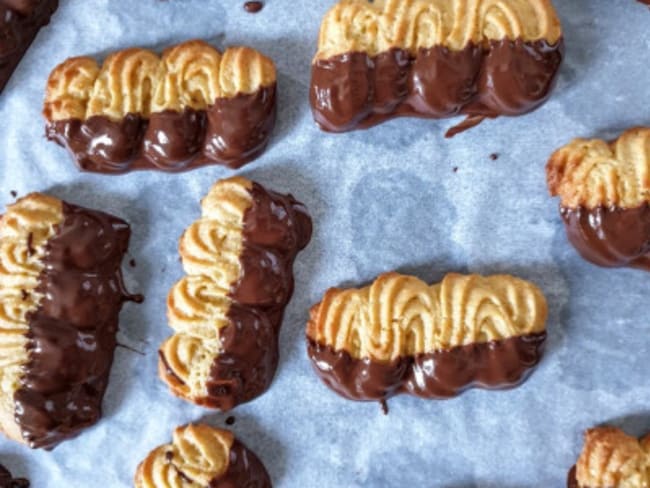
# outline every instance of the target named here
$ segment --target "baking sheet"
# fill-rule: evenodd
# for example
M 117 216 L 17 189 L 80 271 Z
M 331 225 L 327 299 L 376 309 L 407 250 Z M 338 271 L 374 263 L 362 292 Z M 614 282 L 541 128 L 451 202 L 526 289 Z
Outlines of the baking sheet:
M 105 418 L 97 425 L 51 452 L 34 452 L 4 440 L 0 441 L 0 460 L 17 475 L 30 477 L 34 487 L 129 486 L 137 464 L 153 447 L 170 440 L 174 426 L 200 420 L 224 427 L 227 416 L 235 416 L 234 432 L 261 456 L 277 487 L 393 487 L 494 488 L 561 487 L 581 447 L 581 431 L 599 422 L 612 422 L 637 435 L 650 429 L 648 274 L 639 271 L 599 269 L 582 261 L 567 243 L 554 200 L 547 196 L 543 166 L 551 152 L 574 136 L 614 136 L 626 127 L 649 122 L 650 9 L 630 0 L 555 0 L 563 22 L 567 50 L 559 85 L 550 102 L 529 116 L 490 121 L 449 141 L 442 136 L 455 121 L 398 120 L 364 132 L 335 135 L 322 134 L 313 124 L 308 104 L 309 67 L 321 17 L 334 1 L 268 0 L 261 14 L 246 14 L 242 0 L 64 0 L 50 27 L 42 31 L 0 98 L 0 204 L 14 201 L 9 192 L 46 191 L 75 203 L 106 210 L 128 219 L 133 229 L 131 255 L 137 266 L 124 266 L 129 288 L 148 297 L 142 306 L 127 304 L 122 313 L 119 341 L 144 355 L 119 347 L 105 401 Z M 170 286 L 182 276 L 176 243 L 183 230 L 199 216 L 199 201 L 214 181 L 234 173 L 221 167 L 208 167 L 178 176 L 148 172 L 115 177 L 79 173 L 64 150 L 45 140 L 40 110 L 48 71 L 68 56 L 105 53 L 132 45 L 160 48 L 195 36 L 208 39 L 219 47 L 246 43 L 273 57 L 279 69 L 279 121 L 270 150 L 239 172 L 276 190 L 289 191 L 308 206 L 315 221 L 314 240 L 296 262 L 296 293 L 286 312 L 281 338 L 281 364 L 270 392 L 228 414 L 210 412 L 172 397 L 156 376 L 157 347 L 170 333 L 165 317 L 165 297 Z M 304 328 L 309 308 L 330 285 L 359 285 L 392 268 L 437 280 L 445 271 L 509 272 L 538 283 L 549 298 L 548 351 L 539 369 L 523 387 L 507 392 L 471 391 L 451 401 L 425 401 L 404 396 L 390 401 L 390 414 L 384 417 L 378 404 L 348 402 L 327 389 L 314 374 L 305 353 Z

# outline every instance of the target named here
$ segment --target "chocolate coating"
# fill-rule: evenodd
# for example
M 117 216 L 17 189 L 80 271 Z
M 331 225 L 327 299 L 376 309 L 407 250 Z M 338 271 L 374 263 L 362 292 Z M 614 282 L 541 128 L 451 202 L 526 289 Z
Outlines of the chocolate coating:
M 272 486 L 269 476 L 264 466 L 257 456 L 236 439 L 230 449 L 230 454 L 229 465 L 225 473 L 216 479 L 210 482 L 210 488 L 271 488 Z
M 569 472 L 567 478 L 567 488 L 581 488 L 577 481 L 576 472 L 577 469 L 575 465 L 574 465 Z
M 585 259 L 597 265 L 607 267 L 631 267 L 650 271 L 650 202 L 636 208 L 598 207 L 591 209 L 584 207 L 573 208 L 561 207 L 560 211 L 564 222 L 568 238 L 572 244 Z
M 372 57 L 362 52 L 350 52 L 313 62 L 310 97 L 314 118 L 322 129 L 333 132 L 342 132 L 360 128 L 367 128 L 399 116 L 415 116 L 429 118 L 441 118 L 464 114 L 468 116 L 467 121 L 447 133 L 449 137 L 478 123 L 486 117 L 496 117 L 500 115 L 520 115 L 536 109 L 550 96 L 563 56 L 563 39 L 552 45 L 544 40 L 529 42 L 503 39 L 489 42 L 486 47 L 470 44 L 458 52 L 441 46 L 420 48 L 415 56 L 402 49 L 395 48 Z
M 35 38 L 39 30 L 44 26 L 48 24 L 51 16 L 58 7 L 58 0 L 0 0 L 0 93 L 3 90 L 14 70 Z
M 29 359 L 23 370 L 20 386 L 14 396 L 16 421 L 21 429 L 24 440 L 32 448 L 52 448 L 62 441 L 75 436 L 83 429 L 97 422 L 101 415 L 101 403 L 107 385 L 115 347 L 119 313 L 124 301 L 142 301 L 142 297 L 128 294 L 124 286 L 120 266 L 122 259 L 128 248 L 130 229 L 125 221 L 107 214 L 71 205 L 63 202 L 63 219 L 56 229 L 56 234 L 48 241 L 37 291 L 43 296 L 38 309 L 28 316 Z
M 240 258 L 241 271 L 239 279 L 231 286 L 230 297 L 233 301 L 228 313 L 229 324 L 221 330 L 222 352 L 215 358 L 208 381 L 208 396 L 201 403 L 224 411 L 261 395 L 270 386 L 278 364 L 278 341 L 284 310 L 292 295 L 294 286 L 292 267 L 296 254 L 308 244 L 312 233 L 312 222 L 304 206 L 293 198 L 266 190 L 256 182 L 250 191 L 254 201 L 244 216 L 243 237 L 243 248 Z
M 364 401 L 382 401 L 402 392 L 428 399 L 455 397 L 471 387 L 498 389 L 514 387 L 526 380 L 529 375 L 542 358 L 546 332 L 508 338 L 503 340 L 466 345 L 410 357 L 401 357 L 386 363 L 375 361 L 368 358 L 360 359 L 353 358 L 347 351 L 336 351 L 332 348 L 308 339 L 308 354 L 317 373 L 327 386 L 348 399 Z
M 30 483 L 27 479 L 21 478 L 13 478 L 10 472 L 2 465 L 0 465 L 0 488 L 29 488 Z
M 72 119 L 49 122 L 46 127 L 46 137 L 71 151 L 80 170 L 109 174 L 123 173 L 134 170 L 150 169 L 171 172 L 183 171 L 210 164 L 219 164 L 234 168 L 238 168 L 259 156 L 267 146 L 276 121 L 276 84 L 262 88 L 251 94 L 240 94 L 230 98 L 219 98 L 205 110 L 195 110 L 187 108 L 180 112 L 168 110 L 151 114 L 148 120 L 137 114 L 128 114 L 119 121 L 114 121 L 105 116 L 92 116 L 85 120 Z

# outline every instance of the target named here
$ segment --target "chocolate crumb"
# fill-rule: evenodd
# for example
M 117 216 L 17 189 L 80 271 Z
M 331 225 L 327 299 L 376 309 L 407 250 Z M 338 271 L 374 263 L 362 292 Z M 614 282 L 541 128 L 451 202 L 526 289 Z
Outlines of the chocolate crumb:
M 173 452 L 169 451 L 168 450 L 165 454 L 165 458 L 167 462 L 171 462 L 174 456 Z
M 13 190 L 10 193 L 13 198 L 16 198 L 17 196 L 17 191 Z
M 458 167 L 454 167 L 453 170 L 454 173 L 457 173 L 459 168 Z
M 499 158 L 499 154 L 497 153 L 493 153 L 489 155 L 490 159 L 494 161 L 498 159 Z
M 381 408 L 384 415 L 388 415 L 389 411 L 389 408 L 386 400 L 384 399 L 383 398 L 380 402 Z
M 236 420 L 234 416 L 230 416 L 226 418 L 225 423 L 228 425 L 232 425 L 234 424 Z
M 136 263 L 135 259 L 130 259 L 129 264 L 132 267 L 136 267 Z
M 29 294 L 26 290 L 22 289 L 21 288 L 21 292 L 22 300 L 25 301 L 29 298 Z
M 259 1 L 247 1 L 244 5 L 244 9 L 249 13 L 255 13 L 259 12 L 263 9 L 264 5 L 263 2 Z

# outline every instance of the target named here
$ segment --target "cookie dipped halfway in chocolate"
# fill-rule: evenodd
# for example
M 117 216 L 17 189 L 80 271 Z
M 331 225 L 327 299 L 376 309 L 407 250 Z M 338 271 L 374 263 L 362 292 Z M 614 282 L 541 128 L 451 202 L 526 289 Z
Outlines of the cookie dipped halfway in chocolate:
M 151 51 L 134 48 L 112 53 L 100 67 L 94 59 L 86 57 L 71 58 L 56 67 L 49 77 L 43 114 L 47 121 L 46 133 L 48 138 L 69 149 L 81 170 L 113 174 L 142 169 L 178 172 L 210 164 L 219 164 L 237 168 L 259 156 L 265 150 L 276 120 L 276 70 L 272 61 L 257 51 L 246 47 L 232 47 L 222 53 L 203 41 L 193 40 L 167 49 L 160 58 Z
M 650 486 L 650 434 L 640 440 L 627 434 L 617 427 L 598 427 L 586 431 L 584 437 L 584 446 L 576 465 L 570 469 L 567 479 L 567 488 L 642 488 Z
M 513 387 L 524 381 L 541 359 L 546 336 L 545 325 L 547 314 L 546 300 L 539 289 L 530 283 L 508 275 L 489 276 L 449 274 L 439 284 L 429 285 L 415 277 L 389 273 L 378 277 L 370 286 L 360 289 L 329 289 L 320 304 L 313 306 L 307 328 L 308 353 L 315 371 L 330 388 L 348 399 L 383 401 L 396 394 L 407 393 L 423 398 L 446 398 L 455 396 L 473 386 L 495 389 Z
M 13 72 L 32 43 L 41 28 L 49 23 L 51 17 L 58 7 L 58 0 L 0 0 L 0 92 L 2 92 Z
M 254 453 L 235 438 L 230 431 L 215 428 L 202 424 L 191 424 L 175 429 L 172 443 L 161 446 L 151 452 L 143 462 L 138 466 L 134 482 L 136 488 L 174 488 L 182 486 L 197 488 L 272 488 L 270 478 L 264 466 Z
M 598 139 L 577 139 L 555 152 L 551 157 L 546 168 L 548 185 L 551 196 L 560 196 L 560 211 L 569 240 L 584 259 L 602 267 L 630 267 L 650 271 L 650 163 L 650 129 L 640 127 L 627 130 L 615 141 L 609 142 Z
M 8 470 L 2 465 L 0 465 L 0 488 L 30 488 L 30 483 L 27 479 L 23 478 L 14 478 Z
M 554 86 L 563 56 L 563 40 L 559 18 L 550 0 L 505 0 L 488 6 L 486 1 L 455 0 L 444 2 L 436 0 L 373 1 L 367 0 L 342 0 L 328 12 L 322 22 L 317 53 L 312 64 L 310 98 L 314 119 L 325 131 L 340 132 L 369 127 L 399 116 L 439 118 L 467 115 L 466 120 L 447 132 L 448 137 L 474 126 L 486 118 L 521 115 L 536 109 L 548 99 Z
M 0 302 L 0 364 L 0 429 L 11 439 L 22 442 L 33 448 L 52 448 L 62 441 L 75 436 L 101 418 L 102 401 L 107 385 L 115 347 L 119 313 L 125 301 L 141 301 L 142 297 L 129 294 L 124 287 L 120 265 L 129 243 L 130 227 L 125 221 L 105 213 L 79 207 L 45 195 L 33 193 L 10 205 L 0 221 L 0 292 L 3 298 Z
M 167 300 L 168 322 L 175 332 L 160 348 L 159 374 L 175 395 L 200 405 L 223 410 L 229 410 L 262 394 L 271 384 L 278 362 L 278 339 L 284 311 L 294 289 L 293 262 L 298 252 L 308 244 L 312 230 L 311 220 L 304 206 L 289 195 L 281 195 L 243 178 L 237 177 L 217 182 L 202 202 L 202 217 L 188 228 L 182 236 L 179 249 L 186 276 L 172 287 Z

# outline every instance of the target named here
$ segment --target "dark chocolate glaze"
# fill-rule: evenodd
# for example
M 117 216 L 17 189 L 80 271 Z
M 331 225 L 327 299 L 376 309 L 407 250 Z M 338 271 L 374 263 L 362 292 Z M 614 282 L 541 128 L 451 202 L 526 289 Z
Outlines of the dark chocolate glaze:
M 395 48 L 372 57 L 362 52 L 352 52 L 314 61 L 312 68 L 310 99 L 314 118 L 322 129 L 333 132 L 342 132 L 360 128 L 367 128 L 398 116 L 416 116 L 428 118 L 442 118 L 465 114 L 469 118 L 460 126 L 448 132 L 447 137 L 478 124 L 486 117 L 492 118 L 502 115 L 520 115 L 534 110 L 550 96 L 563 56 L 563 39 L 551 45 L 546 41 L 504 40 L 487 42 L 486 47 L 470 44 L 458 52 L 441 46 L 419 49 L 415 57 L 407 51 Z
M 120 266 L 128 247 L 130 228 L 126 222 L 108 214 L 71 205 L 63 202 L 63 218 L 54 235 L 46 244 L 46 252 L 37 290 L 43 297 L 37 310 L 28 315 L 29 359 L 24 369 L 19 389 L 15 393 L 15 418 L 25 441 L 32 448 L 52 448 L 65 439 L 76 436 L 83 429 L 97 422 L 101 415 L 101 403 L 107 384 L 115 347 L 119 313 L 124 301 L 142 302 L 142 296 L 129 294 L 124 287 Z
M 599 207 L 592 209 L 584 207 L 573 208 L 561 207 L 560 212 L 564 221 L 568 239 L 581 255 L 585 259 L 597 265 L 607 267 L 631 267 L 650 271 L 650 202 L 635 208 Z
M 239 441 L 235 439 L 231 447 L 229 463 L 227 470 L 224 474 L 213 480 L 209 484 L 210 488 L 271 488 L 272 486 L 270 478 L 263 464 L 255 454 Z
M 0 91 L 1 93 L 15 69 L 41 28 L 49 23 L 50 18 L 58 6 L 58 0 L 0 0 Z
M 423 398 L 448 398 L 453 397 L 472 387 L 499 389 L 514 387 L 523 382 L 539 362 L 543 353 L 546 332 L 508 338 L 502 340 L 456 347 L 410 357 L 401 357 L 386 363 L 375 361 L 368 358 L 358 359 L 352 357 L 345 351 L 335 351 L 332 347 L 320 344 L 308 338 L 308 354 L 317 373 L 327 386 L 348 399 L 364 401 L 381 401 L 403 392 Z
M 567 478 L 567 488 L 588 488 L 586 487 L 580 487 L 580 486 L 577 480 L 576 473 L 576 466 L 574 465 L 569 472 Z
M 241 273 L 239 279 L 231 286 L 230 297 L 233 301 L 228 313 L 229 324 L 220 331 L 222 350 L 212 365 L 208 386 L 208 396 L 199 403 L 223 410 L 229 410 L 262 394 L 270 386 L 278 364 L 278 341 L 284 310 L 292 295 L 294 286 L 293 263 L 298 252 L 308 245 L 312 232 L 312 222 L 304 206 L 289 195 L 282 195 L 265 189 L 254 182 L 251 191 L 253 203 L 244 216 L 243 237 L 243 249 L 240 257 Z
M 252 13 L 256 13 L 260 12 L 263 8 L 264 7 L 264 3 L 260 1 L 248 1 L 244 3 L 244 8 L 247 12 Z
M 109 174 L 117 174 L 135 170 L 150 169 L 171 172 L 177 172 L 211 164 L 221 164 L 235 169 L 258 157 L 266 148 L 276 121 L 276 84 L 262 88 L 251 94 L 240 94 L 230 98 L 219 98 L 205 110 L 195 110 L 187 108 L 180 112 L 168 110 L 151 114 L 148 120 L 136 114 L 128 114 L 119 121 L 114 121 L 105 116 L 92 116 L 86 120 L 72 119 L 50 122 L 46 125 L 46 137 L 71 151 L 80 170 Z
M 21 478 L 13 478 L 10 472 L 2 465 L 0 465 L 0 488 L 29 488 L 30 483 L 27 479 Z

